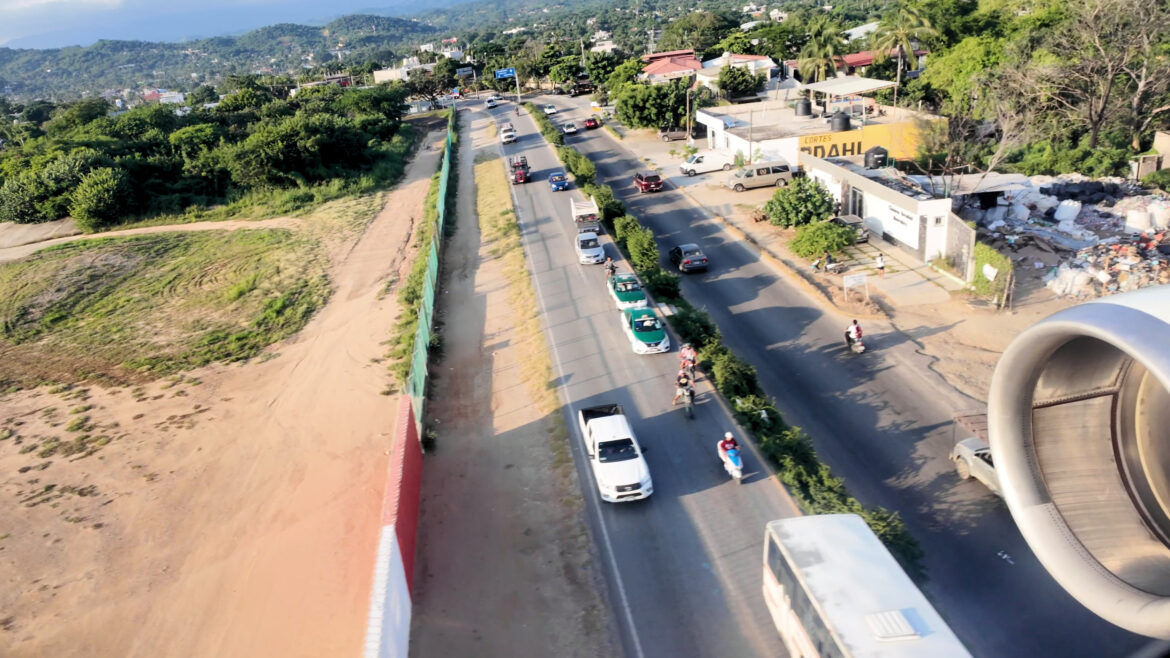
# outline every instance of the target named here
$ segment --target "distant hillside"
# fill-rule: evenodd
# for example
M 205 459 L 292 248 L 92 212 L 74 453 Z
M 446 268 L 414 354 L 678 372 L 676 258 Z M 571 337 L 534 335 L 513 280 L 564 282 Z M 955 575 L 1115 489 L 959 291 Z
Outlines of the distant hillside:
M 262 71 L 276 73 L 297 73 L 306 64 L 318 64 L 336 58 L 330 51 L 350 51 L 343 59 L 364 59 L 376 56 L 385 60 L 410 49 L 405 45 L 426 40 L 438 34 L 437 28 L 415 21 L 374 15 L 349 15 L 318 27 L 290 24 L 268 26 L 234 37 L 218 37 L 180 43 L 158 43 L 138 41 L 100 41 L 90 46 L 40 50 L 0 48 L 0 94 L 23 100 L 50 98 L 57 100 L 96 95 L 111 89 L 154 87 L 173 89 L 189 89 L 202 83 L 214 83 L 226 75 Z

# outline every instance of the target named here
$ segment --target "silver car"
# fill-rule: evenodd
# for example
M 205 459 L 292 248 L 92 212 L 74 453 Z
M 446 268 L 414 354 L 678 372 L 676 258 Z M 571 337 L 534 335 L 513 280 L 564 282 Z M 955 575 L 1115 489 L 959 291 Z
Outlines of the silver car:
M 983 483 L 995 494 L 1002 497 L 1002 493 L 990 449 L 987 443 L 978 437 L 969 437 L 956 444 L 951 452 L 950 458 L 954 462 L 957 474 L 960 478 L 965 480 L 973 477 Z

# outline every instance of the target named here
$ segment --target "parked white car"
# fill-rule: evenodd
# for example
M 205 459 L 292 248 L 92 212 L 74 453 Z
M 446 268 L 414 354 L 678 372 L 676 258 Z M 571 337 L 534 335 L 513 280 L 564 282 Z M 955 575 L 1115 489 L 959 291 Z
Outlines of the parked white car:
M 546 115 L 550 115 L 557 114 L 558 110 L 555 105 L 550 103 L 546 104 L 542 107 L 543 111 Z
M 1002 497 L 1002 493 L 990 449 L 987 443 L 978 437 L 969 437 L 956 444 L 951 452 L 950 458 L 955 464 L 956 471 L 959 477 L 965 480 L 973 477 L 983 483 L 995 494 Z
M 589 231 L 577 234 L 576 241 L 576 250 L 579 262 L 583 264 L 596 264 L 603 263 L 605 259 L 605 252 L 598 235 L 595 232 Z
M 708 150 L 695 153 L 688 157 L 680 166 L 680 173 L 689 176 L 721 170 L 730 171 L 734 166 L 734 156 L 715 151 Z

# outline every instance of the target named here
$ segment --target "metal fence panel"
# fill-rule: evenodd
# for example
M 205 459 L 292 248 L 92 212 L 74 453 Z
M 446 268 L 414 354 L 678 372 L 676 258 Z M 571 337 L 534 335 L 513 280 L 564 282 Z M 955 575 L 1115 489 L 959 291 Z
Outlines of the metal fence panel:
M 449 119 L 449 126 L 442 157 L 437 204 L 436 229 L 426 254 L 427 266 L 418 313 L 418 325 L 407 383 L 407 394 L 411 399 L 418 436 L 423 437 L 423 426 L 425 399 L 428 376 L 429 347 L 435 303 L 440 253 L 439 242 L 442 238 L 447 219 L 447 193 L 450 180 L 451 158 L 456 117 L 453 111 Z

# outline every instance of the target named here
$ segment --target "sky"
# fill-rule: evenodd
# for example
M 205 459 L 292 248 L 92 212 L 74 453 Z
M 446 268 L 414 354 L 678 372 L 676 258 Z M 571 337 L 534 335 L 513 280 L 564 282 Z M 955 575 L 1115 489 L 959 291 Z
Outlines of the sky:
M 405 0 L 330 0 L 326 3 L 319 0 L 0 0 L 0 47 L 25 48 L 54 48 L 72 45 L 89 45 L 100 39 L 117 39 L 155 41 L 176 41 L 213 36 L 236 34 L 275 23 L 320 23 L 345 14 L 371 12 L 371 4 L 387 14 L 398 6 L 405 12 L 419 10 L 422 3 Z

